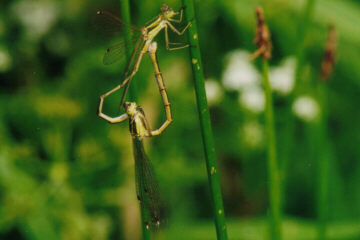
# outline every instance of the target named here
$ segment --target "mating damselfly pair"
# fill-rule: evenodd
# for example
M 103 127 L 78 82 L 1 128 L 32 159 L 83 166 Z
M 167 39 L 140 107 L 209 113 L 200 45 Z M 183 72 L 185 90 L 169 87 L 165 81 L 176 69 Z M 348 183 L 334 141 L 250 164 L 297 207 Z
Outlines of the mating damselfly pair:
M 183 16 L 183 8 L 176 12 L 165 4 L 161 5 L 161 13 L 153 20 L 140 29 L 132 26 L 129 26 L 114 14 L 103 10 L 98 10 L 97 15 L 99 22 L 112 24 L 118 26 L 119 30 L 126 25 L 131 31 L 135 45 L 130 58 L 127 63 L 122 78 L 122 82 L 114 88 L 100 96 L 100 102 L 98 110 L 98 115 L 102 118 L 111 123 L 119 123 L 129 119 L 129 129 L 133 140 L 135 164 L 136 182 L 137 197 L 140 203 L 142 211 L 143 222 L 146 228 L 159 227 L 161 219 L 160 212 L 160 200 L 158 186 L 154 173 L 152 165 L 145 153 L 143 145 L 143 138 L 159 135 L 167 128 L 172 121 L 171 109 L 157 57 L 157 43 L 153 40 L 163 29 L 165 33 L 166 50 L 177 50 L 189 47 L 187 43 L 171 43 L 168 36 L 168 29 L 181 36 L 191 24 L 190 22 L 180 31 L 171 23 L 181 23 Z M 125 102 L 125 98 L 132 79 L 138 71 L 144 54 L 148 54 L 152 62 L 155 75 L 164 106 L 166 115 L 166 120 L 158 129 L 152 130 L 145 116 L 143 109 L 134 102 Z M 103 109 L 104 99 L 113 93 L 119 90 L 125 86 L 121 99 L 120 108 L 124 106 L 125 112 L 119 116 L 115 117 L 111 117 L 103 113 Z M 123 41 L 108 48 L 105 53 L 103 59 L 104 64 L 112 64 L 125 55 L 123 49 L 127 46 Z

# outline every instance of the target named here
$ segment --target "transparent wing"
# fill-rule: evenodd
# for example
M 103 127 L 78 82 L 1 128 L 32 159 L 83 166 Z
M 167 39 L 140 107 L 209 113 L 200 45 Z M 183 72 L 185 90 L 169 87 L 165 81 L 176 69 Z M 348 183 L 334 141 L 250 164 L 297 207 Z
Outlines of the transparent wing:
M 103 10 L 98 10 L 96 13 L 94 20 L 95 28 L 99 31 L 106 33 L 123 33 L 123 32 L 127 27 L 133 36 L 135 33 L 140 33 L 140 29 L 136 27 L 124 22 L 122 19 L 111 13 L 107 11 Z
M 141 206 L 143 214 L 143 219 L 144 223 L 150 225 L 154 229 L 159 228 L 160 220 L 160 197 L 158 185 L 154 172 L 153 168 L 148 158 L 145 153 L 142 141 L 141 141 L 134 137 L 133 142 L 134 150 L 135 166 L 136 184 L 136 188 L 137 196 Z
M 137 28 L 126 23 L 120 18 L 113 14 L 107 11 L 103 10 L 99 10 L 96 14 L 94 20 L 94 24 L 96 29 L 101 32 L 105 33 L 106 36 L 110 34 L 114 35 L 116 34 L 120 36 L 124 34 L 124 30 L 129 29 L 131 39 L 127 41 L 130 42 L 136 41 L 141 35 L 141 31 Z M 126 41 L 122 41 L 108 48 L 104 54 L 103 63 L 107 65 L 111 64 L 119 60 L 125 60 L 125 50 L 127 45 Z
M 112 64 L 113 63 L 121 59 L 121 60 L 125 60 L 126 58 L 125 50 L 128 42 L 122 41 L 106 49 L 106 51 L 103 58 L 103 63 L 106 65 Z M 130 41 L 131 42 L 135 42 L 139 39 L 137 38 L 135 38 Z M 136 49 L 135 50 L 136 52 Z
M 123 82 L 128 75 L 128 73 L 131 67 L 133 67 L 135 66 L 131 64 L 135 64 L 136 60 L 137 53 L 142 49 L 144 43 L 140 37 L 139 38 L 136 43 L 132 53 L 123 73 L 122 78 L 121 78 Z M 122 106 L 123 108 L 123 104 L 125 101 L 126 95 L 128 91 L 132 78 L 130 78 L 125 87 L 120 101 L 118 113 L 120 113 Z M 139 43 L 142 42 L 142 44 Z

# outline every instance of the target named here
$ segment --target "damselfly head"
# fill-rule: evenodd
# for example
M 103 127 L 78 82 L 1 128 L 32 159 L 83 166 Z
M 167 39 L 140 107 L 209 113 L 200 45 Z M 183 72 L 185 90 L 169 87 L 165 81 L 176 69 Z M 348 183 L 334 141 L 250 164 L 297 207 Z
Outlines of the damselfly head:
M 137 111 L 137 104 L 134 102 L 125 102 L 124 104 L 124 108 L 126 112 L 129 116 L 133 116 Z
M 175 11 L 166 4 L 164 4 L 166 3 L 162 4 L 161 8 L 160 8 L 162 12 L 164 17 L 166 18 L 170 18 L 174 16 L 175 15 L 176 15 Z
M 164 3 L 160 6 L 162 7 L 159 9 L 163 12 L 165 12 L 170 9 L 168 5 Z

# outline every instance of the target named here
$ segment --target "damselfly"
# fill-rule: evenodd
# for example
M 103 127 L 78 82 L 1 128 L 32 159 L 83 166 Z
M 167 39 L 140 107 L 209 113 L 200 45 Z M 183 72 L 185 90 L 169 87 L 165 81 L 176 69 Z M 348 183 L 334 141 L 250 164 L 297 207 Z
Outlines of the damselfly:
M 156 42 L 152 42 L 149 46 L 147 50 L 153 64 L 154 72 L 155 72 L 155 76 L 163 102 L 166 114 L 166 118 L 165 122 L 161 125 L 159 129 L 153 130 L 148 133 L 152 136 L 153 136 L 161 134 L 172 121 L 171 110 L 164 82 L 159 66 L 157 58 L 157 44 Z M 100 103 L 99 108 L 98 115 L 106 120 L 111 123 L 115 123 L 119 122 L 124 121 L 123 118 L 124 114 L 118 117 L 114 118 L 108 116 L 103 113 L 102 111 L 104 99 L 109 95 L 105 95 L 100 96 Z
M 116 118 L 110 118 L 103 114 L 99 115 L 111 123 L 119 123 L 129 119 L 129 128 L 132 138 L 135 163 L 136 189 L 138 201 L 139 199 L 144 224 L 147 229 L 151 227 L 158 227 L 160 224 L 160 201 L 158 185 L 155 177 L 153 168 L 151 163 L 147 156 L 146 156 L 143 144 L 143 138 L 148 137 L 153 135 L 150 129 L 149 124 L 141 107 L 134 102 L 125 102 L 124 105 L 125 113 Z M 101 103 L 99 107 L 103 107 Z
M 161 8 L 161 13 L 150 23 L 139 29 L 131 26 L 131 32 L 136 32 L 136 28 L 140 34 L 140 37 L 136 38 L 136 43 L 126 68 L 122 79 L 122 83 L 101 96 L 104 98 L 123 87 L 127 84 L 122 97 L 120 106 L 122 106 L 131 80 L 138 70 L 143 57 L 147 52 L 154 38 L 158 35 L 161 30 L 165 29 L 165 34 L 166 50 L 176 50 L 188 47 L 190 44 L 182 43 L 170 43 L 168 35 L 168 28 L 177 34 L 182 35 L 191 24 L 190 21 L 182 31 L 178 30 L 173 26 L 172 22 L 181 23 L 183 15 L 183 9 L 175 11 L 165 4 L 162 4 Z M 118 60 L 123 54 L 123 49 L 127 45 L 121 42 L 107 49 L 103 59 L 104 64 L 111 64 Z M 119 27 L 119 28 L 125 24 L 121 19 L 106 11 L 100 10 L 97 13 L 98 18 L 100 18 L 102 22 L 107 22 L 116 23 Z M 173 18 L 178 15 L 180 15 L 178 19 Z M 175 46 L 177 47 L 170 47 Z

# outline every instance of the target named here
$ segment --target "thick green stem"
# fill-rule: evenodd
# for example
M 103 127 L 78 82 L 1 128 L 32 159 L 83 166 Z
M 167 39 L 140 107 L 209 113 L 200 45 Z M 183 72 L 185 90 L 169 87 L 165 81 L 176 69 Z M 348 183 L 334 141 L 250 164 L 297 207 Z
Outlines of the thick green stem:
M 195 18 L 194 4 L 193 0 L 183 0 L 183 5 L 185 8 L 185 17 L 187 21 L 191 21 L 192 25 L 188 30 L 189 42 L 191 46 L 190 49 L 191 62 L 193 73 L 193 77 L 195 90 L 200 123 L 207 170 L 213 206 L 213 213 L 215 217 L 215 222 L 217 234 L 217 239 L 222 240 L 228 240 L 224 211 L 223 207 L 222 196 L 219 178 L 219 171 L 217 166 L 216 157 L 213 139 L 210 117 L 206 96 L 203 71 L 198 38 L 197 26 Z
M 318 162 L 317 167 L 317 174 L 318 180 L 317 185 L 317 201 L 318 235 L 318 240 L 326 240 L 326 229 L 329 207 L 328 195 L 329 183 L 329 173 L 330 157 L 328 149 L 328 143 L 326 134 L 327 130 L 327 117 L 326 111 L 327 107 L 327 99 L 326 88 L 325 84 L 321 82 L 318 88 L 318 96 L 320 107 L 320 117 L 318 125 L 318 134 L 319 138 L 318 141 L 317 158 Z
M 124 40 L 126 44 L 125 51 L 126 57 L 129 62 L 132 54 L 132 50 L 133 48 L 132 43 L 130 40 L 132 39 L 131 34 L 131 29 L 126 25 L 124 25 Z M 124 21 L 130 25 L 131 23 L 131 18 L 129 0 L 122 0 L 120 1 L 121 5 L 121 16 Z M 137 85 L 135 81 L 132 81 L 129 91 L 129 93 L 131 101 L 135 101 L 135 103 L 138 99 L 137 89 Z M 122 78 L 121 81 L 123 80 Z
M 269 73 L 267 60 L 263 60 L 263 81 L 265 93 L 265 119 L 267 143 L 268 167 L 268 176 L 270 208 L 270 240 L 282 240 L 281 214 L 281 184 L 279 168 L 277 160 L 276 147 L 276 140 L 274 122 L 274 118 L 272 98 L 272 91 L 269 78 Z

